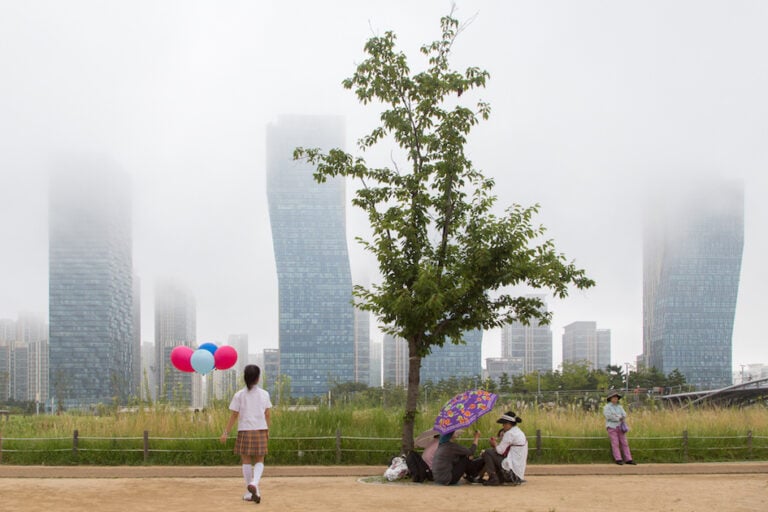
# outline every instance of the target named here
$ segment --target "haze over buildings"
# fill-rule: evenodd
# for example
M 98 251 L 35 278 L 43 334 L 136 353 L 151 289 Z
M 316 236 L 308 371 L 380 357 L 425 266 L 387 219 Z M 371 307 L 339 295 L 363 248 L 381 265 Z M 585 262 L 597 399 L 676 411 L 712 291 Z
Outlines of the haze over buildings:
M 133 271 L 141 279 L 142 341 L 154 342 L 155 279 L 177 275 L 197 298 L 197 340 L 222 342 L 229 333 L 248 333 L 251 354 L 279 347 L 278 284 L 266 192 L 266 127 L 285 113 L 342 116 L 347 126 L 342 145 L 349 148 L 378 122 L 379 108 L 361 106 L 353 94 L 339 85 L 363 58 L 362 46 L 371 34 L 393 29 L 414 70 L 424 67 L 417 47 L 439 36 L 438 20 L 451 6 L 444 1 L 349 2 L 332 7 L 322 2 L 101 2 L 43 0 L 0 4 L 0 66 L 6 71 L 0 84 L 0 294 L 0 318 L 15 319 L 26 310 L 48 318 L 48 174 L 73 158 L 112 161 L 130 175 L 133 200 Z M 469 136 L 467 153 L 475 165 L 496 181 L 499 210 L 513 202 L 542 205 L 539 221 L 560 250 L 598 282 L 594 289 L 547 301 L 554 316 L 551 331 L 561 337 L 565 325 L 586 319 L 611 328 L 613 362 L 633 361 L 643 350 L 643 211 L 651 195 L 670 176 L 695 184 L 707 175 L 741 179 L 744 184 L 744 247 L 732 335 L 732 368 L 768 361 L 762 318 L 768 307 L 768 267 L 763 263 L 768 250 L 768 154 L 765 150 L 765 121 L 768 117 L 767 5 L 749 0 L 651 2 L 554 0 L 547 2 L 457 1 L 457 17 L 470 22 L 455 44 L 456 67 L 478 66 L 491 72 L 487 88 L 460 99 L 489 101 L 493 113 Z M 353 282 L 376 282 L 375 262 L 352 239 L 368 235 L 365 217 L 350 206 L 346 211 L 348 251 Z M 483 358 L 501 357 L 501 328 L 484 333 Z M 396 152 L 387 147 L 365 156 L 372 165 L 403 165 Z M 555 367 L 562 361 L 561 343 L 555 343 L 550 360 Z M 371 338 L 377 343 L 383 338 L 373 322 Z M 355 183 L 347 182 L 347 205 Z

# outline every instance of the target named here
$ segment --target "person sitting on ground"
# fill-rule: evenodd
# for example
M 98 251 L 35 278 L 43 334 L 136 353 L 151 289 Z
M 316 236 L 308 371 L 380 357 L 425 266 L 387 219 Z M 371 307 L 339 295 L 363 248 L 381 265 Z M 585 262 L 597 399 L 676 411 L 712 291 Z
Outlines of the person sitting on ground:
M 519 485 L 525 482 L 524 477 L 527 463 L 528 445 L 526 436 L 518 425 L 523 421 L 519 416 L 515 416 L 515 424 L 508 430 L 511 440 L 507 455 L 501 463 L 502 473 L 504 477 L 504 481 L 512 483 L 514 485 Z
M 439 434 L 434 434 L 420 455 L 416 450 L 410 450 L 405 458 L 412 481 L 417 483 L 433 480 L 432 467 L 434 456 L 437 450 L 439 442 Z M 418 444 L 418 439 L 416 445 L 423 446 Z
M 470 483 L 482 483 L 483 481 L 485 463 L 481 452 L 481 454 L 471 460 L 465 478 Z M 500 442 L 505 432 L 506 431 L 502 428 L 498 430 L 495 441 Z
M 441 435 L 438 442 L 438 446 L 433 459 L 432 469 L 433 479 L 436 484 L 447 485 L 452 485 L 457 483 L 467 471 L 470 461 L 470 457 L 476 452 L 480 433 L 476 430 L 471 448 L 467 448 L 459 444 L 452 441 L 453 433 Z
M 513 443 L 513 434 L 510 433 L 511 428 L 516 425 L 516 416 L 514 412 L 507 412 L 496 421 L 502 425 L 504 433 L 499 442 L 493 436 L 490 440 L 491 448 L 486 449 L 483 453 L 484 467 L 484 472 L 488 474 L 488 479 L 482 483 L 484 485 L 497 486 L 503 484 L 503 474 L 501 465 L 507 454 L 508 449 Z

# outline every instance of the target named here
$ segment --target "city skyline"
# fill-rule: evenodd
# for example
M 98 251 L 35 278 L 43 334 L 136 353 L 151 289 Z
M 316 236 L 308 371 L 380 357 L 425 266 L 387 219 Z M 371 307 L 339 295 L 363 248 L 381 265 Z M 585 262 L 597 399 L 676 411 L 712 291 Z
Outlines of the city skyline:
M 251 352 L 278 347 L 277 281 L 266 202 L 266 126 L 287 113 L 343 116 L 347 125 L 344 144 L 348 148 L 376 122 L 377 108 L 365 108 L 339 83 L 352 72 L 368 36 L 391 29 L 416 66 L 419 45 L 438 37 L 438 19 L 451 7 L 443 2 L 349 3 L 343 15 L 320 4 L 298 2 L 258 5 L 175 4 L 173 9 L 146 3 L 129 8 L 76 1 L 4 5 L 0 10 L 0 63 L 8 71 L 0 90 L 0 239 L 12 249 L 0 253 L 0 318 L 13 318 L 25 310 L 48 316 L 47 186 L 48 172 L 72 155 L 107 159 L 131 174 L 134 200 L 134 268 L 141 281 L 142 341 L 153 341 L 154 279 L 172 275 L 188 283 L 198 300 L 198 340 L 223 343 L 231 333 L 248 333 Z M 768 301 L 760 286 L 768 279 L 762 256 L 768 251 L 768 203 L 760 199 L 768 185 L 768 158 L 763 149 L 767 104 L 768 72 L 760 51 L 767 43 L 768 7 L 750 1 L 638 3 L 556 0 L 545 6 L 522 2 L 458 1 L 456 15 L 463 20 L 474 18 L 455 43 L 457 69 L 472 65 L 490 70 L 489 86 L 470 99 L 486 99 L 492 107 L 491 119 L 479 125 L 469 141 L 468 154 L 477 167 L 496 180 L 499 205 L 541 203 L 540 221 L 558 247 L 597 281 L 597 286 L 563 300 L 548 298 L 556 337 L 569 322 L 589 320 L 611 329 L 613 363 L 633 362 L 642 351 L 642 212 L 659 180 L 672 176 L 687 182 L 708 174 L 742 179 L 745 190 L 744 250 L 734 324 L 732 366 L 768 362 L 768 350 L 760 320 Z M 367 235 L 365 220 L 347 201 L 347 229 L 353 282 L 364 284 L 376 282 L 375 265 L 352 238 Z M 482 357 L 499 356 L 499 332 L 488 332 Z M 392 165 L 390 151 L 364 156 L 375 165 Z M 557 342 L 552 353 L 555 366 L 563 359 Z

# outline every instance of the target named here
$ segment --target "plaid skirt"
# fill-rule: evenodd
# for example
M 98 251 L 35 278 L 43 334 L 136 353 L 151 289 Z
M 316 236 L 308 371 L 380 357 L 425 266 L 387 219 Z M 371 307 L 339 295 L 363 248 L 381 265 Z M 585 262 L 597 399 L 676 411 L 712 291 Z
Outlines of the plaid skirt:
M 268 430 L 250 430 L 246 431 L 238 431 L 237 437 L 234 448 L 234 454 L 252 456 L 259 456 L 266 455 L 268 452 L 267 446 L 268 442 Z

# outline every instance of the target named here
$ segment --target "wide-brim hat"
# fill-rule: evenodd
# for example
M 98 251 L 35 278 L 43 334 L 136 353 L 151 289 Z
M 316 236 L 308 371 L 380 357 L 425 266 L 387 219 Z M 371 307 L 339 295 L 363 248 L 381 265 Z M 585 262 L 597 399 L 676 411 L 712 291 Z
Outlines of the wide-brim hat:
M 422 448 L 427 448 L 431 444 L 436 441 L 440 434 L 437 430 L 433 429 L 429 429 L 419 434 L 414 441 L 415 446 Z
M 611 398 L 615 396 L 619 398 L 620 400 L 622 397 L 622 395 L 617 391 L 613 391 L 606 396 L 606 401 L 610 401 Z
M 517 418 L 514 412 L 507 412 L 501 416 L 501 417 L 495 422 L 500 424 L 509 423 L 513 424 L 513 425 L 517 423 Z

